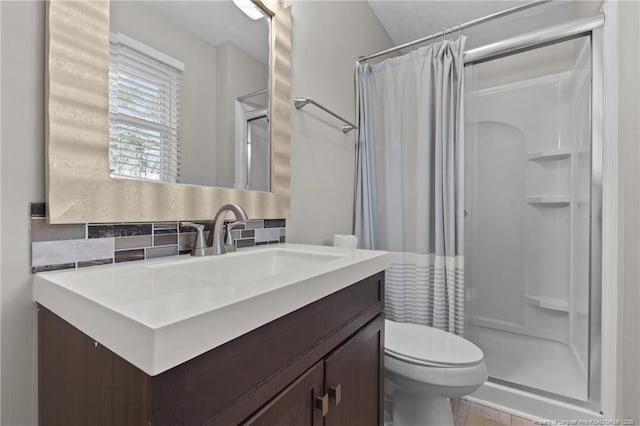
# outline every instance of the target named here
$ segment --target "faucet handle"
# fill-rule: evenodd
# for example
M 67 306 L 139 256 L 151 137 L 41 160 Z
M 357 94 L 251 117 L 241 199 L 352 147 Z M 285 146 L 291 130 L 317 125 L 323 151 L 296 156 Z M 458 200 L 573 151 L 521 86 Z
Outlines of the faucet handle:
M 192 256 L 201 256 L 205 254 L 206 249 L 206 245 L 204 236 L 204 232 L 205 226 L 201 224 L 198 224 L 190 222 L 181 222 L 180 225 L 184 227 L 191 227 L 197 230 L 196 238 L 192 250 Z
M 197 233 L 204 232 L 205 225 L 199 224 L 194 223 L 186 221 L 187 222 L 180 222 L 180 225 L 184 227 L 190 227 L 194 228 L 199 232 Z
M 233 227 L 237 226 L 238 225 L 243 224 L 247 221 L 241 220 L 233 222 L 227 224 L 226 227 L 226 231 L 225 240 L 224 244 L 227 252 L 232 252 L 236 251 L 236 249 L 232 235 L 231 231 L 232 231 Z

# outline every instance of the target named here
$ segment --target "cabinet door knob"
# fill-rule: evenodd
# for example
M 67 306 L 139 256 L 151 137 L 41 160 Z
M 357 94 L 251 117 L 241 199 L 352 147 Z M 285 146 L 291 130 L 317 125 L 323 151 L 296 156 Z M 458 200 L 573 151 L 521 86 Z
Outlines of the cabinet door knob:
M 330 387 L 329 391 L 329 395 L 335 402 L 336 406 L 340 404 L 341 400 L 341 383 L 336 386 Z
M 316 399 L 316 408 L 321 410 L 322 412 L 322 416 L 324 417 L 327 415 L 329 407 L 328 398 L 328 393 L 320 397 L 319 395 Z

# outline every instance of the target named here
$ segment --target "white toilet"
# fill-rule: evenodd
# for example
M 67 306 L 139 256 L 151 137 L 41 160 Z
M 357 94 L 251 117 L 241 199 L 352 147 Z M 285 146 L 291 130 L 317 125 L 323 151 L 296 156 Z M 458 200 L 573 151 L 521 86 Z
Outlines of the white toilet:
M 464 396 L 474 391 L 487 379 L 488 375 L 481 349 L 468 340 L 450 333 L 427 326 L 385 320 L 385 393 L 391 397 L 393 422 L 393 426 L 453 426 L 454 422 L 449 399 Z

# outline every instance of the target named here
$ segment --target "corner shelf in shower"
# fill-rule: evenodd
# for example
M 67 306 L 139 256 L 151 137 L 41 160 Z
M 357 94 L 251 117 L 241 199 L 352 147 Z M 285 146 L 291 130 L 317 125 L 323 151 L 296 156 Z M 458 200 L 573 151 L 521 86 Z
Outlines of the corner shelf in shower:
M 563 150 L 559 150 L 554 150 L 542 151 L 536 152 L 532 152 L 527 154 L 527 159 L 530 161 L 557 160 L 564 159 L 571 157 L 571 152 L 567 149 Z
M 525 297 L 528 304 L 539 308 L 544 309 L 568 313 L 569 311 L 569 305 L 568 301 L 560 299 L 537 296 L 527 295 Z
M 532 196 L 525 198 L 528 204 L 538 205 L 561 206 L 568 206 L 570 203 L 570 198 L 567 196 Z

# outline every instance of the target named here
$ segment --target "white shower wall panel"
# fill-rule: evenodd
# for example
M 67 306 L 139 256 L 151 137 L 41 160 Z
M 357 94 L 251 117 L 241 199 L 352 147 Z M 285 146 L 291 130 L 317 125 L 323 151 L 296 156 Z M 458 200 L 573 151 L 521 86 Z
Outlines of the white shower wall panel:
M 467 133 L 474 133 L 483 142 L 480 150 L 478 145 L 471 146 L 466 154 L 481 164 L 491 164 L 498 155 L 517 160 L 506 162 L 500 167 L 485 167 L 476 169 L 476 174 L 472 179 L 478 191 L 467 188 L 467 193 L 476 195 L 467 204 L 467 227 L 470 219 L 472 232 L 465 235 L 474 241 L 467 241 L 467 246 L 476 248 L 467 258 L 471 266 L 471 275 L 475 280 L 472 286 L 467 286 L 468 290 L 483 289 L 473 293 L 473 306 L 476 310 L 472 316 L 504 329 L 516 331 L 525 325 L 521 306 L 524 301 L 523 272 L 523 227 L 524 207 L 522 196 L 524 185 L 524 171 L 520 164 L 526 159 L 524 135 L 513 126 L 497 122 L 482 122 L 467 127 Z M 479 222 L 484 226 L 476 226 Z
M 568 200 L 570 196 L 571 170 L 570 163 L 565 156 L 555 160 L 548 160 L 538 161 L 533 159 L 525 163 L 527 177 L 526 182 L 526 194 L 542 196 L 551 196 Z
M 478 110 L 474 117 L 467 117 L 467 121 L 474 120 L 481 122 L 498 122 L 513 126 L 526 136 L 526 149 L 528 153 L 558 149 L 572 145 L 571 141 L 567 139 L 567 131 L 562 129 L 563 125 L 567 128 L 566 113 L 566 106 L 569 100 L 566 92 L 563 88 L 571 74 L 567 72 L 558 74 L 486 89 L 466 93 L 467 99 L 472 98 L 473 108 Z
M 563 204 L 554 205 L 536 204 L 527 207 L 525 221 L 525 255 L 528 259 L 525 263 L 525 288 L 528 295 L 558 300 L 567 301 L 569 294 L 569 264 L 570 218 L 569 209 Z M 565 315 L 560 319 L 567 320 L 567 316 Z
M 571 121 L 566 118 L 571 106 L 568 87 L 571 72 L 557 74 L 468 93 L 467 99 L 473 111 L 467 115 L 467 163 L 474 176 L 467 180 L 467 245 L 470 249 L 468 259 L 468 312 L 472 323 L 507 331 L 569 343 L 569 318 L 567 306 L 569 302 L 571 219 L 569 206 L 571 189 L 571 163 L 568 159 L 571 148 Z M 559 153 L 558 159 L 538 161 L 535 157 Z

